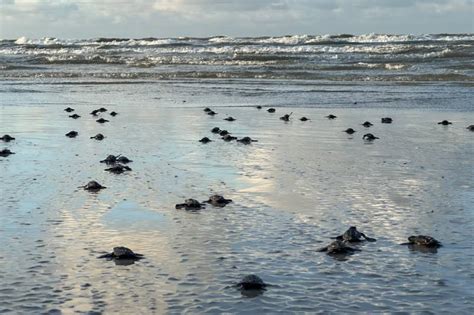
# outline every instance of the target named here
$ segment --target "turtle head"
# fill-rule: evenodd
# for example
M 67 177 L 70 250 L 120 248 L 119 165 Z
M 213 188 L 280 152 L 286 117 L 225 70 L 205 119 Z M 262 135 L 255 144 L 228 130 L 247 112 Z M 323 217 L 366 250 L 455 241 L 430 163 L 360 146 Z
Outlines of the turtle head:
M 408 241 L 411 243 L 415 243 L 415 242 L 417 238 L 416 236 L 410 236 L 409 238 L 408 236 Z

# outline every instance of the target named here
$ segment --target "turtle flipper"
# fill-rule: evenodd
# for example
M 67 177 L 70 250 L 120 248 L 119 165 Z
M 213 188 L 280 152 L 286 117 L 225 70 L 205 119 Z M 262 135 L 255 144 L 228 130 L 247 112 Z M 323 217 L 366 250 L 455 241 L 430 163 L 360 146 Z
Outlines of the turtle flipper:
M 333 239 L 334 239 L 342 241 L 343 239 L 343 235 L 338 235 L 340 236 L 332 237 L 330 238 Z
M 414 244 L 410 242 L 407 242 L 399 244 L 400 245 L 414 245 Z
M 103 255 L 102 255 L 97 258 L 101 259 L 105 258 L 108 259 L 112 259 L 114 257 L 113 253 L 108 253 Z
M 320 248 L 316 251 L 319 252 L 326 252 L 328 250 L 328 246 Z
M 377 239 L 368 237 L 363 233 L 361 233 L 362 237 L 363 237 L 369 242 L 375 242 L 376 240 Z

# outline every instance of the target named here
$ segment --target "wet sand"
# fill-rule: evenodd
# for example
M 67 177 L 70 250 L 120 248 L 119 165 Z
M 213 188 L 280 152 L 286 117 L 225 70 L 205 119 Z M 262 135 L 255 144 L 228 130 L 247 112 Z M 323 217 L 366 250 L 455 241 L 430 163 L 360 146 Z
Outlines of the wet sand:
M 0 160 L 1 197 L 0 236 L 2 247 L 0 254 L 0 312 L 7 313 L 182 313 L 196 313 L 387 312 L 474 313 L 473 258 L 472 229 L 474 225 L 473 133 L 465 129 L 474 121 L 473 111 L 443 111 L 376 108 L 366 109 L 278 108 L 274 115 L 252 107 L 212 107 L 219 115 L 210 118 L 197 104 L 155 106 L 147 103 L 140 106 L 106 105 L 120 114 L 115 117 L 103 114 L 110 122 L 100 126 L 88 113 L 102 104 L 64 104 L 2 106 L 0 118 L 1 131 L 16 137 L 15 141 L 1 145 L 17 153 Z M 353 224 L 378 242 L 360 245 L 361 252 L 341 261 L 315 251 Z M 235 201 L 224 208 L 209 207 L 199 212 L 177 211 L 173 206 L 188 197 L 205 201 L 212 193 L 219 193 Z M 132 265 L 120 266 L 96 257 L 118 245 L 126 246 L 147 257 Z M 263 294 L 253 298 L 244 297 L 233 285 L 249 272 L 260 275 L 271 286 Z M 430 234 L 444 243 L 437 253 L 414 251 L 398 245 L 414 234 Z M 122 154 L 133 160 L 131 172 L 119 175 L 109 174 L 100 162 L 109 154 Z M 259 141 L 247 146 L 221 140 L 209 131 L 217 126 L 239 137 L 249 136 Z M 96 195 L 76 188 L 94 179 L 108 187 Z M 63 109 L 68 106 L 74 107 L 81 118 L 73 121 Z M 362 134 L 370 132 L 381 138 L 371 143 L 363 142 Z M 291 111 L 293 119 L 287 124 L 277 118 Z M 88 139 L 99 132 L 107 136 L 102 142 Z M 63 136 L 72 129 L 80 133 L 74 140 Z M 394 118 L 393 124 L 380 124 L 380 117 Z M 350 126 L 358 131 L 353 136 L 341 132 Z M 446 127 L 436 124 L 447 118 L 454 124 Z M 367 120 L 375 124 L 367 129 L 359 125 Z M 205 136 L 215 141 L 205 144 L 197 142 Z M 223 120 L 228 114 L 238 119 L 232 123 Z M 334 121 L 324 118 L 331 113 L 339 116 Z M 306 122 L 298 121 L 301 116 L 311 118 Z

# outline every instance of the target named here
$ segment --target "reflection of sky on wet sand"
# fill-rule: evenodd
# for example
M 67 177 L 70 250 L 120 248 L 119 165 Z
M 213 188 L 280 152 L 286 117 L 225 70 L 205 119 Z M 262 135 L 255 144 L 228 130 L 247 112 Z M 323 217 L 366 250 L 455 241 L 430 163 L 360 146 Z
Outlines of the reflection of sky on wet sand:
M 10 299 L 4 308 L 15 309 L 23 299 L 30 299 L 33 311 L 56 308 L 67 312 L 92 310 L 115 312 L 124 307 L 139 312 L 217 312 L 289 310 L 311 311 L 317 306 L 323 309 L 342 311 L 350 309 L 388 311 L 407 301 L 402 310 L 433 310 L 426 300 L 450 297 L 440 308 L 465 310 L 460 297 L 470 285 L 465 275 L 472 275 L 472 254 L 464 251 L 472 247 L 466 227 L 472 226 L 472 143 L 465 129 L 473 114 L 400 111 L 390 113 L 394 119 L 393 125 L 380 125 L 378 119 L 388 113 L 377 110 L 338 110 L 334 122 L 324 118 L 330 111 L 318 109 L 292 109 L 295 120 L 285 123 L 278 119 L 286 110 L 280 109 L 273 115 L 251 108 L 215 108 L 220 114 L 213 118 L 204 114 L 201 109 L 113 107 L 120 114 L 108 124 L 98 125 L 88 113 L 97 106 L 75 106 L 82 117 L 77 120 L 69 119 L 61 106 L 2 109 L 1 125 L 19 140 L 8 145 L 18 154 L 1 162 L 2 200 L 0 231 L 5 250 L 2 254 L 2 279 L 6 290 L 20 287 L 21 293 L 0 290 L 0 297 Z M 365 233 L 378 239 L 377 243 L 361 244 L 362 251 L 341 262 L 314 251 L 350 225 L 357 225 Z M 231 286 L 246 273 L 257 273 L 274 285 L 263 294 L 242 304 L 240 293 Z M 175 210 L 173 205 L 189 197 L 204 200 L 214 191 L 236 201 L 223 209 L 210 207 L 198 214 Z M 432 234 L 446 244 L 437 254 L 412 251 L 405 246 L 398 246 L 409 234 Z M 145 255 L 145 259 L 128 266 L 119 266 L 96 257 L 119 244 Z M 97 162 L 109 154 L 123 154 L 134 160 L 130 174 L 113 175 L 103 171 L 105 166 Z M 223 142 L 209 131 L 216 126 L 227 129 L 239 136 L 251 136 L 259 141 L 248 146 Z M 92 195 L 76 187 L 94 178 L 109 188 Z M 366 130 L 359 124 L 368 119 L 375 124 L 369 131 L 381 137 L 371 145 L 365 145 L 361 138 Z M 440 128 L 434 122 L 448 116 L 457 123 L 449 129 Z M 369 307 L 359 299 L 338 300 L 338 296 L 355 296 L 374 302 Z M 102 142 L 89 140 L 98 131 L 108 137 Z M 78 130 L 80 134 L 75 140 L 63 136 L 70 130 Z M 341 131 L 350 126 L 359 131 L 351 137 Z M 214 141 L 204 146 L 196 141 L 207 135 Z M 222 120 L 228 113 L 238 120 L 231 123 Z M 295 119 L 303 114 L 312 120 L 303 123 Z M 448 288 L 435 285 L 446 281 Z M 335 298 L 336 307 L 328 302 Z

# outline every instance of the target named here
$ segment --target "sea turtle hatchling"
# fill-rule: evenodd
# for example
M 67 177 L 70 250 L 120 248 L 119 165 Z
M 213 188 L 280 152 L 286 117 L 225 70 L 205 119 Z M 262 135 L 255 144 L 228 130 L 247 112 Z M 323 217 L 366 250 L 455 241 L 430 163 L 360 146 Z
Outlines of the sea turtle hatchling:
M 381 118 L 381 123 L 387 124 L 391 124 L 393 121 L 393 119 L 389 117 L 383 117 L 385 118 Z
M 286 114 L 280 117 L 280 120 L 282 120 L 286 122 L 288 122 L 290 119 L 290 115 L 291 117 L 292 113 L 288 114 Z
M 332 114 L 328 114 L 330 115 L 326 116 L 326 118 L 331 119 L 329 120 L 335 119 L 338 117 Z
M 270 113 L 275 113 L 276 109 L 275 111 L 275 108 L 271 108 L 267 109 L 267 112 Z
M 131 171 L 132 170 L 130 167 L 120 164 L 115 164 L 115 165 L 109 168 L 108 168 L 104 170 L 115 174 L 121 174 L 127 171 Z
M 353 128 L 349 128 L 343 131 L 348 134 L 352 134 L 356 132 Z
M 5 142 L 9 142 L 13 140 L 15 140 L 15 138 L 7 134 L 3 135 L 5 136 L 0 137 L 0 141 L 1 140 Z
M 370 122 L 368 121 L 366 121 L 361 125 L 367 128 L 371 127 L 372 126 L 374 125 Z
M 206 113 L 211 116 L 217 115 L 217 113 L 212 110 L 211 110 Z
M 329 244 L 329 245 L 319 249 L 317 251 L 321 252 L 325 252 L 329 255 L 350 255 L 357 251 L 361 250 L 348 246 L 346 241 L 338 240 L 337 240 L 333 242 Z
M 343 241 L 352 242 L 358 242 L 362 241 L 362 238 L 370 242 L 374 242 L 377 240 L 376 239 L 368 237 L 363 233 L 358 231 L 356 227 L 355 226 L 351 226 L 344 234 L 337 236 L 335 239 Z
M 105 137 L 103 134 L 99 133 L 94 136 L 89 138 L 92 139 L 98 140 L 100 141 L 104 139 Z
M 237 120 L 231 116 L 228 117 L 223 120 L 225 120 L 231 122 Z
M 112 252 L 100 256 L 97 258 L 105 258 L 110 260 L 121 259 L 134 260 L 138 260 L 143 258 L 143 256 L 144 255 L 133 252 L 130 248 L 119 246 L 121 247 L 114 247 Z
M 120 163 L 125 164 L 132 162 L 134 162 L 128 158 L 127 157 L 122 155 L 118 155 L 117 157 L 116 155 L 116 161 Z
M 109 165 L 114 164 L 117 162 L 117 157 L 114 155 L 108 155 L 105 159 L 100 161 L 100 163 L 104 163 Z
M 89 181 L 86 185 L 78 187 L 80 188 L 84 188 L 82 189 L 93 192 L 97 192 L 103 189 L 108 188 L 106 187 L 101 185 L 96 181 Z
M 77 119 L 81 117 L 81 116 L 77 114 L 72 114 L 74 115 L 69 115 L 70 118 Z
M 0 156 L 3 157 L 7 157 L 12 154 L 16 154 L 14 152 L 10 151 L 11 150 L 4 148 L 6 149 L 1 150 L 0 152 Z
M 78 136 L 78 132 L 76 131 L 71 131 L 66 134 L 64 135 L 67 137 L 72 138 L 76 138 L 74 137 Z
M 422 246 L 430 248 L 437 248 L 442 246 L 442 244 L 437 240 L 430 236 L 420 235 L 416 235 L 418 236 L 412 236 L 408 237 L 408 241 L 407 243 L 403 243 L 400 245 L 413 245 Z
M 444 120 L 440 122 L 438 122 L 439 125 L 443 125 L 446 126 L 451 124 L 453 123 L 448 121 L 448 120 Z
M 72 112 L 75 110 L 73 108 L 69 107 L 68 107 L 64 109 L 64 111 L 68 112 Z
M 370 133 L 366 133 L 368 134 L 364 134 L 363 139 L 368 141 L 372 141 L 376 139 L 380 139 L 379 138 Z
M 184 203 L 180 204 L 176 204 L 175 207 L 176 209 L 195 210 L 200 210 L 205 208 L 205 205 L 200 203 L 199 201 L 189 198 L 191 199 L 186 199 Z
M 300 121 L 304 121 L 302 122 L 307 121 L 310 119 L 304 116 L 300 118 Z
M 474 125 L 470 125 L 465 129 L 469 129 L 467 130 L 474 132 Z
M 101 118 L 95 121 L 102 124 L 108 122 L 110 121 L 103 118 Z
M 246 145 L 251 144 L 253 142 L 258 142 L 258 140 L 251 139 L 250 137 L 244 137 L 242 138 L 237 140 L 237 142 L 239 142 Z
M 218 132 L 219 134 L 221 130 L 219 129 L 221 128 L 215 127 L 211 130 L 211 132 L 217 134 Z
M 227 142 L 234 141 L 232 140 L 237 140 L 237 137 L 233 136 L 229 134 L 227 134 L 221 138 L 223 139 L 223 140 Z
M 114 111 L 110 112 L 109 115 L 111 115 L 112 117 L 116 117 L 114 116 L 118 115 L 118 113 Z
M 204 144 L 211 142 L 213 140 L 211 140 L 207 137 L 204 137 L 198 141 Z
M 258 276 L 253 274 L 243 277 L 242 279 L 238 284 L 237 282 L 237 287 L 241 289 L 242 290 L 264 290 L 267 286 L 267 284 Z
M 230 133 L 226 130 L 220 130 L 219 133 L 220 136 L 224 136 L 229 134 Z
M 223 207 L 232 202 L 232 200 L 230 199 L 225 199 L 223 196 L 219 195 L 213 195 L 206 201 L 204 201 L 204 203 L 208 203 L 216 207 Z

